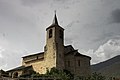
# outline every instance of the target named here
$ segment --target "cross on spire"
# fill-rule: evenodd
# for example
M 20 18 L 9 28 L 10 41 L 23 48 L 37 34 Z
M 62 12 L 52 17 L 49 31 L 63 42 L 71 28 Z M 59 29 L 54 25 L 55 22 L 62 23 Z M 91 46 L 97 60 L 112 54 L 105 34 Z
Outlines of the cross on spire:
M 56 15 L 56 10 L 54 12 Z

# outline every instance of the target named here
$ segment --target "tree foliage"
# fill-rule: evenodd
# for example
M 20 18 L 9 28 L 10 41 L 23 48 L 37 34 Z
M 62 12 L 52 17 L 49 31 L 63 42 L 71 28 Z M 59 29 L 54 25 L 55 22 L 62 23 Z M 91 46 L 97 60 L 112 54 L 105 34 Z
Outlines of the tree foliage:
M 103 74 L 97 73 L 96 72 L 91 74 L 91 75 L 87 77 L 83 76 L 77 76 L 77 77 L 72 74 L 71 73 L 70 71 L 66 70 L 59 70 L 55 68 L 51 68 L 49 71 L 47 68 L 46 74 L 41 74 L 34 72 L 36 71 L 31 71 L 31 73 L 29 74 L 25 74 L 20 76 L 20 77 L 29 78 L 51 78 L 63 80 L 118 80 L 114 77 L 106 78 L 108 77 L 101 75 Z
M 39 78 L 43 77 L 48 78 L 55 78 L 65 80 L 73 80 L 74 79 L 74 75 L 69 72 L 70 71 L 64 70 L 59 70 L 53 67 L 53 69 L 52 67 L 49 71 L 47 68 L 46 74 L 41 74 L 37 73 L 34 71 L 33 71 L 29 74 L 24 74 L 19 77 L 26 78 Z
M 55 68 L 53 68 L 49 71 L 48 69 L 45 75 L 49 76 L 50 77 L 54 77 L 59 78 L 65 80 L 73 80 L 74 77 L 75 76 L 68 71 L 66 70 L 59 70 Z
M 105 80 L 105 77 L 100 74 L 96 73 L 92 73 L 92 75 L 88 76 L 89 77 L 81 76 L 76 77 L 76 79 L 74 80 Z

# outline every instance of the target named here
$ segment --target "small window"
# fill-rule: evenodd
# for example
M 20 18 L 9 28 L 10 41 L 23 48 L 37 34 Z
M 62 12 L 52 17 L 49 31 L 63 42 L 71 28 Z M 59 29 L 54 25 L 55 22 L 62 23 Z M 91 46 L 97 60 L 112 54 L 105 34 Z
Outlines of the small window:
M 78 60 L 78 66 L 80 66 L 80 60 Z
M 37 55 L 37 60 L 39 58 Z
M 52 29 L 50 29 L 49 32 L 49 38 L 53 37 L 52 36 Z
M 59 30 L 59 36 L 62 40 L 63 38 L 63 31 L 61 30 Z
M 70 61 L 67 61 L 68 67 L 70 67 Z

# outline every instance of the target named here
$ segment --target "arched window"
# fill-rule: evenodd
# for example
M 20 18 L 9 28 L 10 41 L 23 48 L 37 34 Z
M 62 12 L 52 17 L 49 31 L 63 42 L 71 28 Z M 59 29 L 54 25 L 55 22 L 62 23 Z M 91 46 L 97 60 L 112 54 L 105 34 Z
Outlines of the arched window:
M 52 36 L 52 29 L 50 29 L 49 32 L 49 38 L 53 37 Z
M 13 74 L 13 78 L 17 78 L 18 76 L 18 72 L 14 72 Z

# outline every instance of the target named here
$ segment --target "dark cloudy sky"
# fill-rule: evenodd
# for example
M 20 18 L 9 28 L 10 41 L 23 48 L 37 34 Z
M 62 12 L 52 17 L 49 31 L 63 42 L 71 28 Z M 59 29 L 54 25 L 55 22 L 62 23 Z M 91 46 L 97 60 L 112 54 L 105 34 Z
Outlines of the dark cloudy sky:
M 91 63 L 94 64 L 103 61 L 120 54 L 120 0 L 0 0 L 0 69 L 8 70 L 8 69 L 21 65 L 21 58 L 22 56 L 38 52 L 42 52 L 45 44 L 45 30 L 52 22 L 54 14 L 54 10 L 57 10 L 57 14 L 60 26 L 61 25 L 64 29 L 65 27 L 65 45 L 67 45 L 72 44 L 75 49 L 79 49 L 80 53 L 88 55 L 92 57 Z

